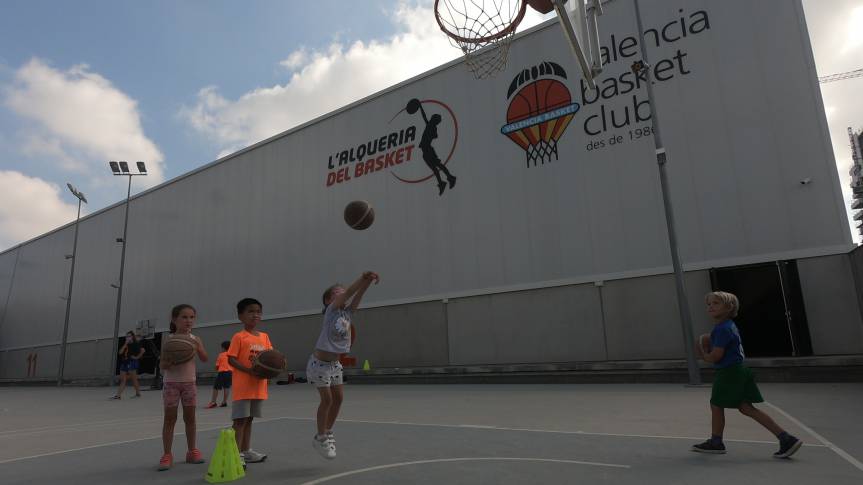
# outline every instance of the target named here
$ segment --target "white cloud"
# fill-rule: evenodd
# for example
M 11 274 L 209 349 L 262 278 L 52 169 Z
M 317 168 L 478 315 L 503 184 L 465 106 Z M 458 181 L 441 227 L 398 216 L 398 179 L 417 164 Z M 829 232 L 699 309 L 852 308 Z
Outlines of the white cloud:
M 83 65 L 74 66 L 65 71 L 55 69 L 38 59 L 32 59 L 16 71 L 12 85 L 5 89 L 5 104 L 20 116 L 33 122 L 23 133 L 22 152 L 27 155 L 50 155 L 60 160 L 60 168 L 80 171 L 83 164 L 101 177 L 105 169 L 105 162 L 114 159 L 134 161 L 145 160 L 151 173 L 146 184 L 153 185 L 163 180 L 163 156 L 157 146 L 144 134 L 136 101 L 112 85 L 110 81 Z
M 307 49 L 302 48 L 293 52 L 284 60 L 279 64 L 291 70 L 295 70 L 303 65 L 308 62 L 309 57 L 309 53 Z
M 0 206 L 0 251 L 74 220 L 78 206 L 61 201 L 61 188 L 42 179 L 30 177 L 15 171 L 0 171 L 0 194 L 3 194 L 3 202 Z
M 845 41 L 841 51 L 842 54 L 849 54 L 857 48 L 863 45 L 863 5 L 862 5 L 852 9 L 852 10 L 845 20 Z
M 223 156 L 343 106 L 461 56 L 461 52 L 451 45 L 436 23 L 430 2 L 426 1 L 421 4 L 400 2 L 390 16 L 400 32 L 386 40 L 357 41 L 348 45 L 334 40 L 326 49 L 314 51 L 302 48 L 291 53 L 280 65 L 295 71 L 287 84 L 255 89 L 233 100 L 223 97 L 215 86 L 208 86 L 199 91 L 195 105 L 181 109 L 181 115 L 198 131 L 219 143 L 219 156 Z M 540 14 L 533 12 L 525 17 L 520 29 L 526 28 L 544 20 Z M 380 62 L 397 58 L 399 62 Z

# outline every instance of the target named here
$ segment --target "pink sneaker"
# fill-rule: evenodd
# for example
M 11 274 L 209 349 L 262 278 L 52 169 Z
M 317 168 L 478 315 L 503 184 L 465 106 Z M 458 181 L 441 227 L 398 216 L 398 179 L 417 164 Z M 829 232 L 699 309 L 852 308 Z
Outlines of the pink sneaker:
M 158 471 L 164 471 L 170 469 L 172 466 L 173 459 L 172 454 L 166 452 L 161 458 L 159 462 Z
M 186 462 L 188 463 L 197 464 L 204 463 L 204 459 L 201 452 L 196 448 L 188 451 L 186 455 Z

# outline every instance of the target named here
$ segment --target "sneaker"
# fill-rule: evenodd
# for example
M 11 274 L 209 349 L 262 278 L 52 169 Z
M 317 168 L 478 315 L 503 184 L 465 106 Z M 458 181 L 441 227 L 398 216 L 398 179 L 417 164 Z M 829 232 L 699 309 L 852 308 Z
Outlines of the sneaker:
M 788 458 L 796 452 L 797 452 L 802 445 L 802 440 L 790 435 L 786 440 L 780 441 L 780 450 L 772 455 L 776 458 Z
M 317 435 L 313 439 L 313 446 L 324 458 L 329 459 L 334 459 L 336 456 L 336 452 L 334 443 L 329 441 L 325 436 L 323 440 L 319 439 Z
M 220 404 L 219 407 L 227 407 L 227 403 L 225 402 L 224 402 Z
M 243 456 L 246 463 L 254 463 L 263 462 L 267 458 L 267 454 L 260 453 L 250 448 L 244 452 L 242 452 Z
M 441 182 L 438 183 L 439 193 L 439 195 L 442 195 L 447 186 L 447 184 L 446 183 L 441 181 Z
M 199 464 L 204 463 L 205 461 L 199 449 L 195 448 L 188 451 L 186 455 L 186 463 Z
M 206 409 L 211 409 L 217 407 L 217 404 L 214 402 L 210 402 L 206 407 Z
M 117 395 L 115 395 L 108 399 L 113 400 L 120 400 L 121 398 L 121 396 Z
M 449 178 L 448 176 L 449 187 L 450 189 L 454 188 L 454 187 L 456 183 L 456 177 L 454 176 L 450 176 Z
M 246 470 L 247 466 L 244 457 L 243 452 L 240 452 L 239 455 L 239 460 L 241 465 L 244 470 Z
M 703 453 L 718 454 L 726 454 L 726 449 L 724 443 L 715 443 L 710 440 L 704 442 L 699 444 L 693 445 L 692 451 L 697 452 Z
M 159 462 L 158 471 L 165 471 L 171 468 L 173 460 L 172 454 L 166 452 L 161 458 Z

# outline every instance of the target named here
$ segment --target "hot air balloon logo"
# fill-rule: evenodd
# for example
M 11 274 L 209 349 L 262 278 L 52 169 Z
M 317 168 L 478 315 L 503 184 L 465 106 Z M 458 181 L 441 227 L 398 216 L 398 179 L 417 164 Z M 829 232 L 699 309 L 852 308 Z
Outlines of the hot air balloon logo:
M 553 62 L 546 61 L 529 69 L 522 70 L 513 80 L 508 89 L 507 96 L 510 102 L 507 112 L 507 124 L 501 128 L 501 132 L 525 150 L 527 166 L 542 164 L 558 158 L 558 141 L 581 106 L 572 100 L 569 90 L 559 79 L 567 79 L 566 73 L 561 66 Z

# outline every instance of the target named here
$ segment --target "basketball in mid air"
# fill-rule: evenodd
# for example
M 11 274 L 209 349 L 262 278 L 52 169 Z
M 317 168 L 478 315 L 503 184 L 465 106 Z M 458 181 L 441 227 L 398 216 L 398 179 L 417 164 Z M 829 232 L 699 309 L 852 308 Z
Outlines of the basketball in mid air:
M 364 230 L 371 226 L 374 221 L 375 214 L 373 209 L 368 202 L 360 200 L 351 202 L 347 205 L 344 211 L 344 219 L 348 226 L 356 230 Z

